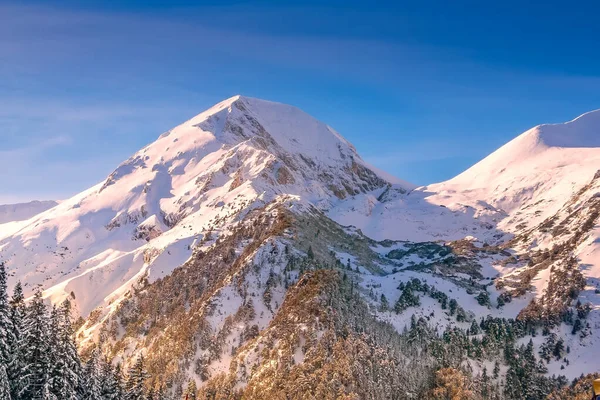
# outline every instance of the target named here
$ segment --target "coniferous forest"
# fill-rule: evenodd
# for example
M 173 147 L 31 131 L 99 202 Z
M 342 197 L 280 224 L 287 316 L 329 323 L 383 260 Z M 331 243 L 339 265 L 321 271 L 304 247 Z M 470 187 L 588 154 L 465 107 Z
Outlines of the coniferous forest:
M 81 360 L 75 344 L 70 301 L 66 301 L 59 306 L 49 307 L 44 301 L 40 290 L 26 303 L 21 284 L 17 283 L 11 296 L 7 289 L 7 275 L 4 265 L 0 263 L 0 400 L 156 400 L 164 398 L 160 386 L 155 388 L 149 383 L 142 356 L 138 358 L 124 374 L 119 364 L 114 365 L 95 350 L 91 351 L 85 362 Z
M 39 290 L 26 303 L 21 285 L 17 283 L 11 296 L 7 290 L 7 277 L 4 265 L 0 263 L 0 400 L 48 400 L 52 399 L 91 400 L 160 400 L 173 398 L 163 384 L 151 379 L 145 369 L 143 357 L 138 357 L 125 372 L 116 364 L 102 355 L 96 346 L 83 361 L 76 348 L 70 302 L 66 301 L 59 306 L 50 307 L 45 303 Z M 490 318 L 475 323 L 465 332 L 459 329 L 447 329 L 441 336 L 429 327 L 425 319 L 412 317 L 410 325 L 400 336 L 402 352 L 421 355 L 423 359 L 418 368 L 419 375 L 410 379 L 418 392 L 433 399 L 525 399 L 530 400 L 583 399 L 590 392 L 592 375 L 580 378 L 570 383 L 563 377 L 546 377 L 544 362 L 547 357 L 561 357 L 568 351 L 557 342 L 549 351 L 536 355 L 531 341 L 526 345 L 517 345 L 517 339 L 524 336 L 527 326 L 515 321 Z M 183 395 L 188 399 L 205 398 L 231 398 L 212 385 L 200 391 L 191 380 Z M 464 363 L 468 359 L 496 359 L 493 369 L 474 372 Z M 352 294 L 353 284 L 343 279 L 339 289 L 357 301 L 355 311 L 360 314 L 360 298 Z M 378 323 L 370 324 L 365 315 L 363 333 L 378 332 Z M 415 280 L 409 284 L 417 290 L 433 289 L 423 287 Z M 509 366 L 503 379 L 500 365 Z M 225 391 L 235 398 L 246 398 L 231 391 Z M 397 392 L 393 398 L 410 398 Z M 332 368 L 336 369 L 336 360 L 331 359 Z M 295 385 L 292 381 L 283 385 Z

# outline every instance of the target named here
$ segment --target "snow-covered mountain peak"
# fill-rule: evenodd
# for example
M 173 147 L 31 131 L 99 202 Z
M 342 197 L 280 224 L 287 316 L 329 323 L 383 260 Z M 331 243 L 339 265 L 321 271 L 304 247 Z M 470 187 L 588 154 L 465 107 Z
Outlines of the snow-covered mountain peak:
M 205 237 L 218 237 L 214 231 L 224 234 L 251 210 L 282 198 L 291 197 L 324 210 L 332 207 L 341 200 L 360 194 L 379 195 L 388 187 L 401 194 L 411 187 L 375 171 L 362 160 L 352 145 L 331 128 L 295 107 L 257 99 L 235 96 L 220 103 L 165 133 L 117 167 L 104 181 L 9 231 L 0 231 L 0 260 L 7 260 L 12 284 L 17 278 L 23 281 L 26 293 L 40 283 L 47 289 L 45 294 L 57 301 L 73 293 L 80 313 L 86 315 L 99 305 L 114 301 L 142 276 L 156 279 L 167 275 L 190 256 L 192 248 Z
M 358 157 L 355 148 L 332 128 L 314 118 L 296 107 L 269 101 L 237 95 L 221 102 L 185 122 L 162 136 L 158 141 L 151 145 L 158 147 L 163 144 L 160 140 L 168 138 L 172 141 L 184 139 L 189 136 L 186 144 L 190 147 L 196 147 L 200 144 L 213 139 L 221 144 L 232 145 L 258 137 L 271 137 L 276 144 L 291 153 L 300 153 L 326 163 L 330 163 L 342 160 L 347 156 Z M 181 149 L 181 146 L 168 146 Z
M 587 164 L 582 157 L 597 155 L 600 147 L 600 110 L 585 113 L 574 120 L 564 123 L 539 125 L 525 132 L 503 146 L 475 165 L 456 177 L 443 184 L 459 185 L 471 189 L 488 185 L 492 182 L 511 175 L 511 171 L 516 174 L 525 173 L 533 169 L 540 169 L 559 168 L 567 164 L 581 165 L 583 163 Z M 593 172 L 587 179 L 593 176 Z
M 250 147 L 268 152 L 278 158 L 291 161 L 290 156 L 300 157 L 302 162 L 320 171 L 327 167 L 339 168 L 357 163 L 366 166 L 352 145 L 330 127 L 295 107 L 283 104 L 238 95 L 223 101 L 160 136 L 157 140 L 134 155 L 115 170 L 107 180 L 101 190 L 139 169 L 150 168 L 154 171 L 164 170 L 171 175 L 181 175 L 184 170 L 186 173 L 210 154 L 216 155 L 231 150 L 236 151 Z M 210 156 L 209 162 L 216 161 Z
M 539 125 L 525 132 L 503 146 L 461 174 L 448 181 L 428 186 L 426 190 L 435 194 L 430 197 L 430 201 L 452 207 L 456 204 L 465 204 L 477 207 L 476 202 L 482 199 L 508 216 L 499 225 L 503 230 L 514 231 L 525 224 L 534 225 L 555 214 L 563 205 L 566 200 L 570 198 L 593 179 L 600 167 L 600 111 L 592 111 L 566 123 Z
M 540 142 L 549 147 L 574 148 L 583 148 L 600 147 L 600 110 L 594 110 L 580 116 L 569 122 L 558 124 L 547 124 L 538 126 L 533 130 L 532 135 L 536 135 Z

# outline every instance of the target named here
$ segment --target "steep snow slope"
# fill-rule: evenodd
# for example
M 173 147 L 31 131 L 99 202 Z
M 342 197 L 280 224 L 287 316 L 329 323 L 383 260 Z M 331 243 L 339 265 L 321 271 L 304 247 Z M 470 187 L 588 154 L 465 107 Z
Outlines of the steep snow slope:
M 33 201 L 26 203 L 11 204 L 5 205 L 0 205 L 0 225 L 11 222 L 26 220 L 57 205 L 58 203 L 54 201 Z
M 378 198 L 367 193 L 342 201 L 330 212 L 329 216 L 344 224 L 357 226 L 370 236 L 377 239 L 420 240 L 457 240 L 469 235 L 489 243 L 501 243 L 512 233 L 536 226 L 559 211 L 565 203 L 593 178 L 600 165 L 600 110 L 587 113 L 567 123 L 537 126 L 525 132 L 458 176 L 448 181 L 419 188 L 410 192 L 409 196 L 397 196 L 393 189 Z
M 96 307 L 113 302 L 126 292 L 133 283 L 146 274 L 151 281 L 166 275 L 189 258 L 192 248 L 200 241 L 208 241 L 227 233 L 227 227 L 244 216 L 249 210 L 263 205 L 281 195 L 292 195 L 327 209 L 339 199 L 362 193 L 382 193 L 391 184 L 367 166 L 349 143 L 331 128 L 294 107 L 260 100 L 236 96 L 218 104 L 168 132 L 123 163 L 104 181 L 19 226 L 16 232 L 0 233 L 0 257 L 8 262 L 12 284 L 17 279 L 22 280 L 28 293 L 38 284 L 46 289 L 45 294 L 56 301 L 71 295 L 84 316 Z M 408 184 L 395 183 L 404 193 Z
M 496 229 L 496 224 L 506 216 L 505 212 L 494 207 L 482 201 L 474 201 L 473 205 L 467 204 L 454 204 L 449 208 L 442 202 L 431 200 L 431 193 L 420 189 L 414 190 L 407 194 L 393 186 L 381 195 L 371 193 L 359 194 L 350 198 L 338 201 L 328 212 L 329 217 L 344 225 L 352 225 L 358 227 L 368 236 L 378 240 L 386 239 L 416 241 L 436 241 L 459 240 L 469 236 L 473 236 L 486 243 L 497 243 L 506 237 L 505 233 Z
M 446 182 L 429 186 L 420 190 L 425 192 L 430 191 L 435 193 L 427 199 L 435 203 L 454 207 L 464 204 L 475 206 L 478 201 L 484 201 L 510 216 L 499 224 L 500 228 L 511 232 L 523 228 L 523 223 L 531 227 L 557 212 L 576 192 L 590 181 L 600 167 L 600 109 L 585 114 L 565 124 L 541 125 L 528 130 L 458 176 Z
M 598 110 L 584 114 L 568 123 L 537 126 L 525 132 L 461 174 L 449 181 L 418 189 L 418 192 L 431 193 L 425 198 L 428 202 L 444 205 L 451 209 L 459 209 L 466 205 L 477 209 L 484 202 L 504 216 L 496 224 L 497 230 L 523 236 L 525 232 L 528 239 L 517 241 L 516 251 L 533 251 L 551 248 L 569 240 L 588 218 L 594 218 L 595 200 L 600 194 L 600 114 Z M 592 229 L 571 252 L 585 265 L 584 272 L 591 280 L 599 277 L 600 272 L 597 267 L 600 263 L 600 241 L 597 229 Z M 547 283 L 547 275 L 536 281 L 535 289 L 538 295 L 542 295 Z

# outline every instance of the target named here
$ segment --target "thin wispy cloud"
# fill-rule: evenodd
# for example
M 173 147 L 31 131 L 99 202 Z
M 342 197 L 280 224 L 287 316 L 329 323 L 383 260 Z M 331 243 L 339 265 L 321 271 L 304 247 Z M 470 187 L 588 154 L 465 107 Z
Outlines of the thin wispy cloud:
M 57 136 L 42 140 L 41 142 L 35 142 L 27 146 L 11 149 L 0 149 L 0 167 L 4 170 L 9 170 L 12 168 L 21 164 L 25 164 L 30 162 L 45 151 L 51 148 L 71 143 L 71 139 L 67 136 Z

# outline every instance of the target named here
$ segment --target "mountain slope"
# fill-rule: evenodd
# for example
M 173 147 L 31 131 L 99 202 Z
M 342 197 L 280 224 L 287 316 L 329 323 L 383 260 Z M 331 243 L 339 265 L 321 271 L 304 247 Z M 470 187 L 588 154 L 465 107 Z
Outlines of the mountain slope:
M 26 220 L 57 205 L 58 203 L 54 201 L 31 201 L 33 202 L 14 204 L 0 205 L 0 225 L 6 223 Z
M 435 193 L 433 201 L 448 205 L 458 202 L 462 202 L 472 205 L 480 199 L 512 216 L 499 224 L 502 229 L 513 232 L 519 224 L 533 225 L 556 213 L 569 198 L 592 179 L 598 169 L 600 158 L 600 110 L 587 113 L 567 123 L 550 125 L 540 125 L 525 132 L 461 174 L 446 182 L 429 186 L 423 190 Z
M 370 170 L 359 157 L 354 147 L 333 130 L 294 107 L 237 96 L 219 104 L 168 132 L 121 164 L 104 182 L 63 202 L 52 210 L 29 221 L 16 232 L 0 240 L 0 257 L 7 260 L 10 272 L 17 272 L 27 291 L 40 283 L 47 289 L 46 294 L 56 301 L 70 295 L 75 297 L 79 311 L 85 316 L 95 308 L 115 301 L 138 279 L 146 273 L 151 281 L 167 274 L 187 259 L 194 244 L 220 232 L 253 208 L 263 205 L 283 194 L 298 196 L 324 208 L 338 199 L 363 192 L 382 191 L 391 184 Z M 398 190 L 405 191 L 401 183 Z
M 430 194 L 427 200 L 454 209 L 467 205 L 477 209 L 483 200 L 486 207 L 499 210 L 503 217 L 496 222 L 497 229 L 515 236 L 503 245 L 514 252 L 515 263 L 501 269 L 503 277 L 496 282 L 511 295 L 536 300 L 518 315 L 524 318 L 532 318 L 537 321 L 549 321 L 555 318 L 568 318 L 568 309 L 574 295 L 582 304 L 590 304 L 593 311 L 586 319 L 589 329 L 577 337 L 566 333 L 570 328 L 559 329 L 571 349 L 571 366 L 566 370 L 569 375 L 574 376 L 594 370 L 596 352 L 590 352 L 589 347 L 600 341 L 600 335 L 594 328 L 600 325 L 600 298 L 598 294 L 600 271 L 600 233 L 598 226 L 600 210 L 600 110 L 584 114 L 568 123 L 537 126 L 519 136 L 466 171 L 449 181 L 419 189 Z M 580 284 L 569 283 L 564 274 L 573 267 Z M 553 373 L 565 373 L 559 362 L 550 368 Z
M 593 368 L 597 353 L 589 349 L 600 340 L 598 306 L 600 187 L 598 133 L 600 112 L 592 112 L 566 124 L 542 125 L 526 132 L 451 181 L 419 188 L 376 171 L 362 160 L 353 146 L 331 128 L 294 107 L 235 95 L 164 134 L 117 167 L 105 181 L 0 234 L 0 259 L 8 263 L 11 284 L 21 279 L 28 294 L 41 284 L 46 298 L 56 303 L 69 296 L 84 319 L 77 334 L 84 354 L 96 345 L 113 360 L 128 363 L 142 353 L 155 383 L 165 384 L 171 397 L 179 399 L 191 379 L 207 398 L 303 398 L 307 393 L 317 398 L 422 398 L 431 395 L 437 369 L 463 369 L 478 386 L 514 397 L 539 385 L 558 385 L 561 381 L 545 377 L 545 370 L 574 377 Z M 542 367 L 522 372 L 527 366 L 513 364 L 522 359 L 537 366 L 536 354 L 545 360 Z M 484 383 L 482 370 L 491 371 L 499 361 L 497 376 Z M 551 340 L 556 357 L 546 357 Z M 559 337 L 564 348 L 555 348 Z

